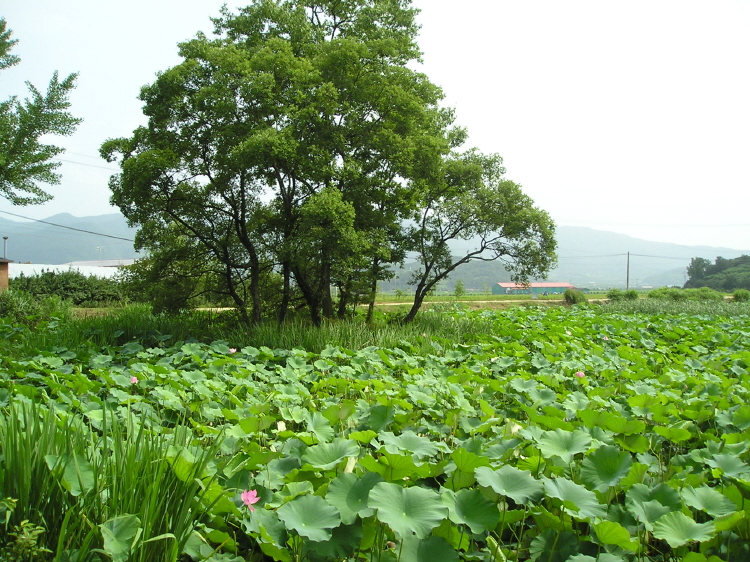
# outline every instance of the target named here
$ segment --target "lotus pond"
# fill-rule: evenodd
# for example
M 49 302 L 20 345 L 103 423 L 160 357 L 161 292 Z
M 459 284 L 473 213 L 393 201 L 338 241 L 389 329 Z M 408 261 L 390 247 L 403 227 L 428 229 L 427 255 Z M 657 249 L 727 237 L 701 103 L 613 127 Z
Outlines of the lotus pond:
M 500 312 L 444 312 L 460 320 L 475 314 L 489 330 L 467 335 L 462 345 L 424 335 L 435 353 L 418 354 L 415 341 L 394 347 L 351 350 L 330 346 L 315 355 L 302 349 L 230 348 L 232 342 L 182 343 L 148 349 L 135 342 L 94 355 L 59 349 L 22 360 L 3 358 L 0 369 L 0 560 L 96 560 L 316 561 L 423 562 L 538 560 L 545 562 L 642 561 L 728 562 L 750 560 L 750 332 L 750 316 L 645 315 L 598 311 L 594 308 L 518 308 Z

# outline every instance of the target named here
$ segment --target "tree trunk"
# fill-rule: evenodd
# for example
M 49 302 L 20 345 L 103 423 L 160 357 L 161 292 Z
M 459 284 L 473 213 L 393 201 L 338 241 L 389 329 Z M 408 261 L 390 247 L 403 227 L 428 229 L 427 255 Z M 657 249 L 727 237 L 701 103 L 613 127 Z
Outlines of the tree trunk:
M 260 324 L 262 316 L 262 302 L 260 294 L 260 280 L 261 270 L 259 261 L 257 255 L 253 253 L 251 257 L 250 278 L 250 292 L 252 304 L 250 322 L 255 325 Z
M 350 276 L 346 282 L 343 286 L 339 287 L 339 298 L 337 310 L 337 317 L 340 319 L 344 319 L 346 316 L 346 309 L 350 301 L 352 280 Z
M 282 293 L 282 297 L 278 312 L 278 320 L 279 326 L 285 322 L 287 313 L 291 299 L 291 286 L 290 279 L 291 275 L 289 263 L 286 259 L 282 265 L 283 284 Z
M 376 257 L 373 261 L 371 272 L 371 281 L 370 292 L 366 320 L 367 324 L 371 322 L 374 314 L 374 310 L 377 293 L 377 270 L 379 263 L 379 261 Z

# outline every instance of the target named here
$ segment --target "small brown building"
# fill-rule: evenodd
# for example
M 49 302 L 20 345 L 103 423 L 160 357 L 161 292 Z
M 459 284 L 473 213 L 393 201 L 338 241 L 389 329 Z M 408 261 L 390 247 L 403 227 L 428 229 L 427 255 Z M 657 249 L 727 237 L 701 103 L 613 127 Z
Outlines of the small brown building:
M 13 263 L 12 261 L 4 258 L 0 258 L 0 292 L 7 290 L 9 286 L 9 263 Z

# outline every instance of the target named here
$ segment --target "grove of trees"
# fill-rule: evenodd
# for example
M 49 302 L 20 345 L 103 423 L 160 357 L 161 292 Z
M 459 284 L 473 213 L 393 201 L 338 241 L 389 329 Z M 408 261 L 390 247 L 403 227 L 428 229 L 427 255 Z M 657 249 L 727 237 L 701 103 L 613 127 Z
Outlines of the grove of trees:
M 697 257 L 692 259 L 687 269 L 688 279 L 683 288 L 693 288 L 708 287 L 717 291 L 730 292 L 740 289 L 750 290 L 750 256 L 743 255 L 737 258 L 729 259 L 718 256 L 712 264 L 708 259 Z
M 455 125 L 453 111 L 440 106 L 442 90 L 414 68 L 419 58 L 415 12 L 409 0 L 257 0 L 233 14 L 225 8 L 215 20 L 215 38 L 200 34 L 178 47 L 183 62 L 163 72 L 139 93 L 149 122 L 127 138 L 109 139 L 100 147 L 102 156 L 121 165 L 121 172 L 111 178 L 112 201 L 139 230 L 136 244 L 150 253 L 140 273 L 172 296 L 173 306 L 203 290 L 228 295 L 249 323 L 273 315 L 282 322 L 291 306 L 303 302 L 313 323 L 347 314 L 357 303 L 374 303 L 377 284 L 392 275 L 392 266 L 409 257 L 420 265 L 413 277 L 416 299 L 405 320 L 412 320 L 427 293 L 458 266 L 471 260 L 500 260 L 521 281 L 546 274 L 555 259 L 554 223 L 515 183 L 505 178 L 501 157 L 465 147 L 466 131 Z M 450 242 L 469 239 L 475 248 L 460 256 L 451 255 Z

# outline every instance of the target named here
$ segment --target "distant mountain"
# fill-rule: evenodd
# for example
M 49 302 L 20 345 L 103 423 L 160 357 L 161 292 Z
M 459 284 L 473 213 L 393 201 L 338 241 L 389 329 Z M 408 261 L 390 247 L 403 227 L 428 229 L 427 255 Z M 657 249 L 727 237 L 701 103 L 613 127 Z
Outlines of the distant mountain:
M 648 241 L 621 234 L 581 227 L 557 227 L 558 253 L 558 267 L 550 273 L 549 280 L 567 281 L 579 287 L 624 287 L 626 283 L 628 251 L 630 255 L 629 279 L 631 287 L 648 286 L 683 285 L 686 280 L 685 270 L 693 257 L 703 257 L 712 261 L 718 256 L 733 258 L 750 252 L 726 248 L 705 246 L 685 246 L 676 244 Z
M 52 216 L 41 221 L 25 222 L 14 221 L 0 218 L 0 236 L 7 236 L 6 247 L 6 258 L 19 263 L 61 264 L 75 261 L 84 261 L 114 259 L 125 259 L 139 257 L 133 248 L 133 240 L 136 230 L 128 227 L 125 217 L 118 213 L 86 217 L 78 217 L 65 213 Z
M 560 282 L 568 282 L 580 288 L 622 288 L 626 286 L 628 270 L 628 252 L 630 253 L 629 284 L 631 288 L 639 287 L 682 286 L 686 280 L 685 270 L 693 257 L 703 257 L 713 262 L 717 256 L 733 258 L 750 252 L 710 246 L 687 246 L 643 240 L 622 234 L 582 227 L 559 226 L 557 230 L 558 250 L 558 267 L 551 271 L 546 280 Z M 456 281 L 460 278 L 468 291 L 485 291 L 488 286 L 509 280 L 510 276 L 500 262 L 472 262 L 459 267 L 440 288 L 451 292 Z M 408 269 L 416 269 L 416 263 L 407 263 L 394 281 L 382 283 L 385 290 L 394 289 L 408 290 Z M 473 247 L 472 241 L 462 241 L 451 246 L 454 254 L 464 253 Z
M 630 252 L 630 287 L 675 285 L 682 286 L 686 280 L 685 271 L 692 257 L 704 257 L 712 262 L 719 256 L 730 259 L 750 252 L 706 246 L 689 246 L 648 241 L 621 234 L 581 227 L 557 227 L 559 266 L 548 275 L 548 281 L 568 282 L 582 288 L 625 287 L 627 270 L 627 253 Z M 77 261 L 138 258 L 132 243 L 137 229 L 128 228 L 125 218 L 119 213 L 77 218 L 69 214 L 59 214 L 36 222 L 19 222 L 0 218 L 0 236 L 7 236 L 7 258 L 19 263 L 62 264 Z M 475 262 L 460 266 L 440 288 L 451 292 L 456 281 L 460 278 L 468 291 L 486 291 L 496 283 L 510 280 L 510 276 L 500 262 Z M 416 269 L 416 264 L 407 262 L 394 280 L 380 284 L 384 290 L 409 290 L 410 269 Z M 471 241 L 462 241 L 451 246 L 454 253 L 464 252 L 472 247 Z

